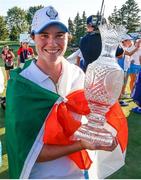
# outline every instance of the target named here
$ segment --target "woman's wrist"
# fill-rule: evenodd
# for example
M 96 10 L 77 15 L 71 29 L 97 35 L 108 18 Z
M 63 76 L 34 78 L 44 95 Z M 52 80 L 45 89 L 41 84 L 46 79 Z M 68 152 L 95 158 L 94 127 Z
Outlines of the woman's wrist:
M 81 140 L 77 141 L 80 151 L 81 150 L 86 149 L 83 145 L 82 141 Z

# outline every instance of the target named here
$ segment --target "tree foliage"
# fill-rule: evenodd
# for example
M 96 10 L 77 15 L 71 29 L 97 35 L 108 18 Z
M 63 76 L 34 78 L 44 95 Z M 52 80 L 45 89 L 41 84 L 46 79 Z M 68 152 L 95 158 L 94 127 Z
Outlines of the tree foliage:
M 16 27 L 17 26 L 13 26 L 10 33 L 9 38 L 11 41 L 15 41 L 19 39 L 19 33 Z
M 6 22 L 3 16 L 0 16 L 0 40 L 2 40 L 2 41 L 7 39 L 8 37 L 8 31 L 7 27 Z
M 127 0 L 122 6 L 120 9 L 118 9 L 115 7 L 113 12 L 109 18 L 108 18 L 110 22 L 111 23 L 116 25 L 120 25 L 120 24 L 125 26 L 129 32 L 134 32 L 139 27 L 140 23 L 140 18 L 139 14 L 140 10 L 138 4 L 134 1 L 136 0 Z
M 29 30 L 29 26 L 26 18 L 26 11 L 25 11 L 18 7 L 14 7 L 10 9 L 9 9 L 7 13 L 7 24 L 10 32 L 10 34 L 12 30 L 16 28 L 17 34 L 18 35 L 23 32 L 27 32 Z
M 70 31 L 73 37 L 72 42 L 74 45 L 78 46 L 80 41 L 80 39 L 86 32 L 86 17 L 87 19 L 86 15 L 85 10 L 82 15 L 82 16 L 81 18 L 79 13 L 77 13 L 77 14 L 73 21 L 69 18 L 68 22 L 69 28 Z

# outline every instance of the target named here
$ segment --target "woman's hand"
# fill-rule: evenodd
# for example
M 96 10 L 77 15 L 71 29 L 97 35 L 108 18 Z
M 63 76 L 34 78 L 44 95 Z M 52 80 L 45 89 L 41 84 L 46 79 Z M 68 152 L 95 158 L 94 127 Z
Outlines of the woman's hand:
M 105 146 L 97 144 L 92 143 L 94 144 L 87 142 L 89 141 L 83 140 L 79 141 L 81 142 L 82 149 L 95 150 L 99 150 L 112 151 L 116 148 L 118 144 L 117 139 L 115 136 L 113 139 L 113 142 L 111 146 Z
M 43 162 L 53 160 L 63 156 L 69 155 L 70 154 L 84 149 L 89 150 L 98 150 L 113 151 L 116 147 L 118 143 L 117 142 L 116 138 L 115 137 L 111 146 L 104 146 L 93 144 L 90 143 L 85 140 L 81 140 L 77 141 L 72 144 L 68 145 L 49 145 L 45 144 L 42 149 L 37 159 L 37 162 Z

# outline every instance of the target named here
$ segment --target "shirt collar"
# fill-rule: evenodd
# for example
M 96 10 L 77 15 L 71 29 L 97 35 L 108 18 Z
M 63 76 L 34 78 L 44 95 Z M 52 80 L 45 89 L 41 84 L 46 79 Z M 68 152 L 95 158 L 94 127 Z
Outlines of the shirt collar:
M 35 61 L 32 61 L 30 66 L 31 70 L 31 72 L 35 73 L 34 74 L 35 79 L 36 78 L 38 82 L 42 82 L 49 78 L 49 76 L 40 70 L 38 66 L 36 65 Z

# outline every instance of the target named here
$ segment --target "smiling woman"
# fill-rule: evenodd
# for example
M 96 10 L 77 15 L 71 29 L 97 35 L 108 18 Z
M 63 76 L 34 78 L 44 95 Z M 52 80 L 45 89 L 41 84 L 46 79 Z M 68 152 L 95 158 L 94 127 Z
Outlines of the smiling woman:
M 64 146 L 60 145 L 51 145 L 45 144 L 42 140 L 44 126 L 44 122 L 49 112 L 57 100 L 61 99 L 71 92 L 82 88 L 84 81 L 84 73 L 80 68 L 70 63 L 63 57 L 66 50 L 69 37 L 68 29 L 64 22 L 59 17 L 59 13 L 51 6 L 41 9 L 36 12 L 32 24 L 31 33 L 36 45 L 38 56 L 37 60 L 33 60 L 32 62 L 27 61 L 23 69 L 19 68 L 11 73 L 11 77 L 7 87 L 6 130 L 7 150 L 8 154 L 10 178 L 66 178 L 84 178 L 83 170 L 82 170 L 67 156 L 70 154 L 89 147 L 86 143 L 77 141 Z M 19 110 L 19 107 L 24 109 L 24 111 Z M 33 105 L 33 101 L 38 102 Z M 11 94 L 14 90 L 14 96 Z M 22 111 L 25 113 L 21 116 Z M 27 98 L 29 94 L 31 98 Z M 11 140 L 13 145 L 11 147 Z M 31 153 L 35 151 L 38 153 Z M 12 132 L 11 134 L 11 128 L 13 129 Z M 13 106 L 10 106 L 11 102 Z

